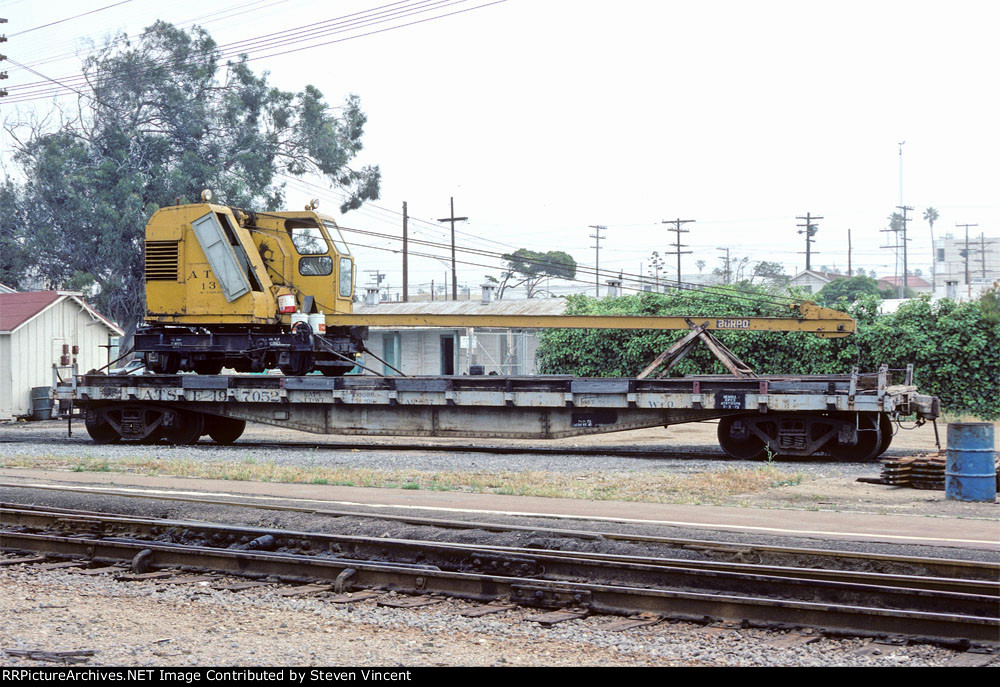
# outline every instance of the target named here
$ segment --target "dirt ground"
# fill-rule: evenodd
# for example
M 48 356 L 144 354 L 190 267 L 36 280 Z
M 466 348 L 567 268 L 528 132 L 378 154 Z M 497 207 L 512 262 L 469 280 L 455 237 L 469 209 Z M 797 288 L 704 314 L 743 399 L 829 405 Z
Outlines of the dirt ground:
M 776 458 L 773 465 L 783 472 L 794 473 L 801 470 L 805 477 L 797 482 L 793 480 L 765 490 L 732 496 L 717 504 L 756 508 L 833 511 L 996 520 L 999 513 L 996 503 L 970 503 L 945 499 L 945 491 L 933 491 L 858 482 L 859 477 L 877 478 L 882 470 L 879 463 L 858 464 L 831 462 L 828 457 L 813 459 Z M 664 453 L 663 458 L 684 460 L 686 451 L 704 456 L 715 453 L 720 457 L 709 461 L 711 465 L 753 468 L 761 463 L 731 461 L 723 455 L 716 439 L 717 425 L 713 421 L 650 429 L 576 437 L 549 441 L 528 440 L 508 441 L 484 440 L 481 444 L 499 447 L 589 448 L 640 449 Z M 328 436 L 251 424 L 239 442 L 286 442 L 304 444 L 363 444 L 375 447 L 397 444 L 468 447 L 476 444 L 475 440 L 435 438 Z M 0 423 L 0 450 L 5 442 L 65 442 L 67 425 L 63 422 Z M 885 459 L 938 451 L 934 427 L 928 424 L 918 428 L 898 429 Z M 84 428 L 79 424 L 74 426 L 73 441 L 89 444 Z M 947 425 L 939 425 L 938 434 L 942 448 L 946 445 Z
M 877 513 L 912 514 L 939 517 L 997 518 L 1000 514 L 995 504 L 958 502 L 945 499 L 945 492 L 860 483 L 855 475 L 843 475 L 840 464 L 830 462 L 830 476 L 812 478 L 795 485 L 785 485 L 734 499 L 733 504 L 750 507 L 822 510 L 831 509 Z M 714 421 L 648 429 L 565 438 L 542 443 L 536 440 L 510 440 L 502 443 L 517 446 L 553 446 L 574 447 L 640 448 L 668 453 L 679 448 L 721 452 L 716 436 L 717 425 Z M 373 443 L 443 444 L 468 445 L 468 439 L 319 437 L 273 427 L 248 425 L 244 439 L 260 441 L 369 441 Z M 892 458 L 938 452 L 938 440 L 942 450 L 946 448 L 947 425 L 939 425 L 937 440 L 934 425 L 926 424 L 920 427 L 896 430 L 891 447 L 882 458 Z M 778 458 L 777 463 L 783 470 L 794 471 L 797 462 Z M 881 473 L 881 463 L 871 463 L 869 476 L 876 477 Z M 1000 437 L 1000 423 L 995 423 L 995 435 Z

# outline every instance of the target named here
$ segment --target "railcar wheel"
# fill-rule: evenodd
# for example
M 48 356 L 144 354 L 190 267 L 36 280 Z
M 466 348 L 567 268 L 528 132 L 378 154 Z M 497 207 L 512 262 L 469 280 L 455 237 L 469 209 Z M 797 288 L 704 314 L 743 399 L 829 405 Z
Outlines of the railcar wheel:
M 311 354 L 296 352 L 290 355 L 290 363 L 283 365 L 279 365 L 279 368 L 284 375 L 289 376 L 302 376 L 307 374 L 313 370 L 313 359 Z
M 159 353 L 156 363 L 150 366 L 153 372 L 159 374 L 173 375 L 178 372 L 180 365 L 180 354 L 175 352 L 169 352 L 167 353 Z
M 217 416 L 208 416 L 205 421 L 205 429 L 212 440 L 219 444 L 229 445 L 234 442 L 241 436 L 245 429 L 246 421 L 232 418 Z
M 893 437 L 892 421 L 886 413 L 879 414 L 879 427 L 881 434 L 880 442 L 878 452 L 875 457 L 880 456 L 888 449 L 891 444 Z
M 324 376 L 333 377 L 339 377 L 344 375 L 349 372 L 352 368 L 341 366 L 333 367 L 325 366 L 318 368 Z
M 871 413 L 860 414 L 858 421 L 858 436 L 857 443 L 852 446 L 848 446 L 833 444 L 827 448 L 827 452 L 832 456 L 840 460 L 855 462 L 869 462 L 873 460 L 879 455 L 882 444 L 881 420 L 877 414 Z
M 743 460 L 753 460 L 761 458 L 766 452 L 766 444 L 756 436 L 750 432 L 748 425 L 744 420 L 738 417 L 725 417 L 720 420 L 718 428 L 718 437 L 720 445 L 727 455 L 733 458 Z
M 164 425 L 163 436 L 169 443 L 177 445 L 195 444 L 204 432 L 204 416 L 199 413 L 183 411 L 173 411 L 170 423 Z
M 155 444 L 160 442 L 163 438 L 163 428 L 158 426 L 150 432 L 147 436 L 142 439 L 140 443 L 145 444 Z
M 103 415 L 98 412 L 90 409 L 86 414 L 85 426 L 90 437 L 98 444 L 105 444 L 118 443 L 122 438 L 118 431 L 111 425 Z
M 218 375 L 223 368 L 224 362 L 223 360 L 218 360 L 208 359 L 206 360 L 198 360 L 194 361 L 193 366 L 194 372 L 200 375 Z

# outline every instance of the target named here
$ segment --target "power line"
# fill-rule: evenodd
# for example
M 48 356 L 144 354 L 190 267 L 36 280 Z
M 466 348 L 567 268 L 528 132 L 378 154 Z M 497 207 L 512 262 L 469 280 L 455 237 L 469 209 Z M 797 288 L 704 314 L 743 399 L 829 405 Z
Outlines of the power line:
M 246 14 L 259 11 L 290 0 L 254 0 L 252 1 L 235 5 L 201 15 L 192 19 L 184 20 L 173 24 L 180 28 L 197 24 L 202 26 Z M 30 66 L 35 67 L 53 62 L 59 62 L 77 55 L 77 51 L 72 50 L 26 62 Z M 40 50 L 45 50 L 66 45 L 73 45 L 77 39 L 55 43 L 45 43 Z M 123 42 L 128 42 L 128 37 L 123 34 L 118 37 L 110 40 L 107 47 L 112 47 Z M 98 51 L 94 49 L 80 54 L 81 57 L 87 57 Z M 150 32 L 141 32 L 136 38 L 140 40 Z M 253 6 L 261 3 L 268 3 L 258 7 Z M 28 55 L 40 53 L 28 51 Z
M 646 282 L 646 276 L 638 273 L 618 272 L 610 270 L 599 270 L 599 263 L 596 268 L 578 265 L 576 271 L 586 274 L 593 274 L 598 284 L 601 277 L 614 277 L 621 276 L 626 277 L 641 284 Z M 484 249 L 458 245 L 456 251 L 506 260 L 508 254 Z M 402 241 L 400 236 L 341 226 L 342 231 L 361 234 L 392 241 Z M 283 174 L 278 174 L 292 182 L 301 183 L 322 197 L 327 195 L 332 190 Z M 681 281 L 676 283 L 679 288 L 689 288 L 710 291 L 715 290 L 723 294 L 730 295 L 720 287 L 715 287 L 698 283 Z M 775 304 L 787 305 L 801 300 L 795 297 L 772 294 L 769 301 L 765 296 L 765 301 Z M 449 243 L 411 238 L 411 242 L 422 245 L 450 249 Z M 504 266 L 486 265 L 459 260 L 457 264 L 463 264 L 487 268 L 493 270 L 505 270 Z M 544 260 L 533 260 L 529 258 L 520 258 L 525 263 L 544 266 L 549 263 Z M 369 205 L 394 215 L 401 217 L 400 213 L 372 204 L 367 204 L 361 208 L 362 212 Z M 438 255 L 426 256 L 410 253 L 418 257 L 431 257 L 437 260 L 446 260 L 447 256 Z M 376 248 L 381 251 L 400 252 L 394 249 Z M 472 238 L 494 243 L 486 239 L 481 239 L 473 235 L 465 234 Z M 746 297 L 749 299 L 759 299 L 758 294 Z M 438 225 L 427 223 L 434 229 L 439 229 Z M 600 225 L 602 230 L 607 230 L 607 225 Z M 566 279 L 570 281 L 584 282 L 578 279 Z M 639 292 L 641 288 L 631 289 Z M 415 219 L 409 215 L 409 221 Z M 396 220 L 391 223 L 396 227 Z M 463 233 L 456 230 L 457 235 Z M 359 246 L 363 247 L 374 248 L 371 246 Z
M 277 36 L 273 34 L 265 34 L 269 39 L 261 42 L 260 37 L 215 47 L 219 60 L 246 55 L 246 62 L 285 55 L 412 26 L 480 9 L 507 1 L 497 0 L 470 7 L 354 35 L 304 46 L 298 44 L 305 40 L 319 39 L 326 36 L 378 25 L 461 4 L 470 0 L 453 0 L 446 2 L 438 0 L 430 6 L 420 8 L 421 3 L 398 10 L 386 17 L 379 18 L 375 15 L 349 20 L 346 27 L 323 30 L 312 36 Z M 75 90 L 55 79 L 49 79 L 62 87 L 39 90 L 43 84 L 36 82 L 19 85 L 20 92 L 8 103 L 19 103 L 53 96 L 66 95 L 65 90 Z M 62 81 L 78 86 L 86 85 L 86 76 L 81 74 L 69 77 L 62 77 Z M 290 44 L 299 45 L 293 49 L 250 57 L 250 54 L 279 48 Z M 162 66 L 171 62 L 172 58 L 166 58 L 155 63 L 154 66 Z M 299 27 L 288 31 L 292 32 L 305 28 Z M 351 18 L 355 15 L 344 15 Z M 304 27 L 315 26 L 316 23 Z
M 448 0 L 403 0 L 317 22 L 220 45 L 213 46 L 211 50 L 220 53 L 220 59 L 237 54 L 257 46 L 262 49 L 285 45 L 291 40 L 298 42 L 308 37 L 307 33 L 325 32 L 321 36 L 337 32 L 342 25 L 349 27 L 354 24 L 375 19 L 390 12 L 395 12 L 382 20 L 394 18 L 402 12 L 404 17 L 423 6 L 423 12 L 434 7 L 426 7 L 429 1 L 436 5 Z M 411 3 L 408 7 L 400 8 L 396 10 L 385 10 L 398 5 L 405 5 Z M 170 62 L 172 58 L 159 61 L 161 64 Z M 84 79 L 84 75 L 76 75 L 74 79 Z M 24 86 L 37 85 L 37 81 Z M 468 0 L 456 0 L 463 3 Z M 247 10 L 239 14 L 256 10 Z M 149 34 L 143 33 L 140 38 Z
M 601 277 L 626 277 L 641 284 L 645 281 L 644 276 L 626 272 L 602 269 L 578 264 L 576 272 L 594 275 L 598 284 Z M 757 294 L 745 294 L 734 297 L 780 305 L 787 305 L 800 299 L 775 294 L 764 296 Z M 390 240 L 399 241 L 401 237 L 344 226 L 340 226 L 341 231 Z M 503 255 L 497 253 L 469 247 L 457 246 L 456 251 L 493 259 L 497 258 L 504 259 Z M 732 295 L 729 291 L 717 286 L 681 282 L 684 286 L 710 292 L 715 292 L 721 295 Z M 413 243 L 430 247 L 448 249 L 450 244 L 425 240 L 409 239 Z M 467 260 L 456 260 L 460 264 L 482 267 L 493 270 L 504 270 L 503 266 L 471 262 Z M 352 244 L 362 247 L 399 253 L 398 249 L 379 247 L 363 244 Z M 412 252 L 411 255 L 442 260 L 447 256 Z M 526 263 L 541 266 L 549 264 L 544 260 L 521 258 Z M 582 279 L 566 279 L 566 280 L 587 283 Z
M 21 31 L 16 33 L 10 34 L 9 38 L 11 38 L 69 21 L 82 17 L 100 12 L 104 10 L 108 9 L 132 2 L 132 0 L 122 0 L 119 2 L 69 17 Z

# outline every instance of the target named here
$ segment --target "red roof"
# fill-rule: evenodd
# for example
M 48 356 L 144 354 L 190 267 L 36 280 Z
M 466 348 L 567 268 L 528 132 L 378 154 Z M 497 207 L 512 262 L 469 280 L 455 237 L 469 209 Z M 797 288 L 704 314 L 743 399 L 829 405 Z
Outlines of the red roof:
M 57 291 L 44 291 L 40 292 L 12 293 L 0 293 L 0 332 L 10 332 L 41 312 L 47 307 L 56 301 L 62 295 Z
M 61 299 L 68 298 L 76 302 L 95 319 L 104 323 L 107 327 L 120 336 L 124 333 L 121 328 L 83 301 L 79 292 L 57 291 L 42 291 L 40 292 L 0 293 L 0 332 L 9 333 L 21 326 Z
M 920 288 L 930 287 L 931 284 L 919 276 L 913 275 L 908 275 L 906 280 L 909 287 Z M 886 277 L 881 277 L 877 280 L 879 284 L 884 283 L 890 286 L 900 286 L 903 282 L 903 276 L 888 276 Z

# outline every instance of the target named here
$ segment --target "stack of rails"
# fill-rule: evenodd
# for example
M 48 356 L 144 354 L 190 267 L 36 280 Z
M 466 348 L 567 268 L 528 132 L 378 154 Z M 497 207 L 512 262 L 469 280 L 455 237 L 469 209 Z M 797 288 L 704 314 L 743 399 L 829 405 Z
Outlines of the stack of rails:
M 882 472 L 879 480 L 871 480 L 875 483 L 897 486 L 910 486 L 912 482 L 912 476 L 913 464 L 918 460 L 915 456 L 902 458 L 890 459 L 882 461 Z
M 870 481 L 874 483 L 921 489 L 944 490 L 946 458 L 943 454 L 931 454 L 922 456 L 912 456 L 882 460 L 882 472 L 879 479 Z
M 911 471 L 911 479 L 912 487 L 916 489 L 935 490 L 945 490 L 946 457 L 942 455 L 937 456 L 926 456 L 915 461 Z
M 943 453 L 922 455 L 883 460 L 881 477 L 877 479 L 862 479 L 858 481 L 928 490 L 946 490 L 945 479 L 947 464 L 947 456 Z M 1000 459 L 995 464 L 996 471 L 1000 474 Z

